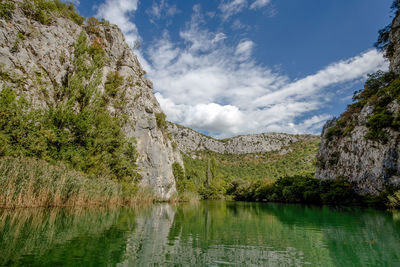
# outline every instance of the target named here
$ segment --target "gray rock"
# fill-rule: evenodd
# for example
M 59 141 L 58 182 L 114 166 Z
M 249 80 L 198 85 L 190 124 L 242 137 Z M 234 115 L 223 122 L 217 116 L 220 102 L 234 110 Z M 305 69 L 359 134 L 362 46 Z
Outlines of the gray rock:
M 169 122 L 168 125 L 168 129 L 177 143 L 179 150 L 187 154 L 196 151 L 210 151 L 223 154 L 239 154 L 262 153 L 273 151 L 280 151 L 284 154 L 290 152 L 286 150 L 281 150 L 292 143 L 307 139 L 318 139 L 318 136 L 310 135 L 293 135 L 281 133 L 268 133 L 245 135 L 235 137 L 227 139 L 216 139 L 202 134 L 189 128 Z
M 389 138 L 387 143 L 369 140 L 365 138 L 368 128 L 364 125 L 368 117 L 373 111 L 373 107 L 368 105 L 363 108 L 359 114 L 353 114 L 357 119 L 357 124 L 349 136 L 334 137 L 331 141 L 327 139 L 326 134 L 329 128 L 336 125 L 337 121 L 327 123 L 328 127 L 324 127 L 320 148 L 317 154 L 317 167 L 315 177 L 321 179 L 345 179 L 354 184 L 356 191 L 362 194 L 377 194 L 383 190 L 389 185 L 396 186 L 400 185 L 400 159 L 399 157 L 400 145 L 399 141 L 400 133 L 389 129 L 385 129 L 388 133 Z M 397 102 L 395 101 L 387 105 L 395 112 L 399 111 Z

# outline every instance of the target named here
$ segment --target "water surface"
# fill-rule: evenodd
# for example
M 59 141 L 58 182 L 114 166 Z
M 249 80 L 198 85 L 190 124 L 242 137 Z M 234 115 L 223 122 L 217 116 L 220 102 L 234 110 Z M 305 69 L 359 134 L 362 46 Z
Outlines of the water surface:
M 63 266 L 311 266 L 400 266 L 400 215 L 372 209 L 323 207 L 261 203 L 251 203 L 216 201 L 206 201 L 195 204 L 161 204 L 140 208 L 96 208 L 74 209 L 24 209 L 12 211 L 0 210 L 0 265 Z

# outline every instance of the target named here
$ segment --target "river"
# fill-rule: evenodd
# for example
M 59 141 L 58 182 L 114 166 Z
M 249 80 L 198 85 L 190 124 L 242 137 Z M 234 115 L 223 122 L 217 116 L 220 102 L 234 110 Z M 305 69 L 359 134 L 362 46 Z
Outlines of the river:
M 164 203 L 138 208 L 100 208 L 0 210 L 0 265 L 61 266 L 400 266 L 400 214 L 372 209 L 350 207 L 343 208 L 265 203 L 251 203 L 220 201 L 203 201 L 195 204 L 168 204 Z

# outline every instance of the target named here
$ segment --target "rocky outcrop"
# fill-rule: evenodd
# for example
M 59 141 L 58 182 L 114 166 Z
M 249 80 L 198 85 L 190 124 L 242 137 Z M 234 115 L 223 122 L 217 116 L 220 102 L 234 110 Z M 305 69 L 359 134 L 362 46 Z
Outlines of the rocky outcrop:
M 365 137 L 368 131 L 366 124 L 368 118 L 374 110 L 373 106 L 368 105 L 363 108 L 359 114 L 353 114 L 356 118 L 357 123 L 350 135 L 331 138 L 327 138 L 327 132 L 338 123 L 337 119 L 328 122 L 323 130 L 320 148 L 317 154 L 317 167 L 315 177 L 321 179 L 345 179 L 354 184 L 356 190 L 361 193 L 377 194 L 389 185 L 395 186 L 400 185 L 400 159 L 399 155 L 400 147 L 400 133 L 387 128 L 388 141 L 384 143 L 379 141 L 370 140 Z M 395 103 L 391 103 L 392 112 L 399 112 L 399 106 Z
M 127 115 L 128 121 L 124 129 L 127 136 L 136 138 L 139 157 L 137 163 L 142 176 L 141 185 L 146 186 L 151 186 L 160 198 L 167 199 L 176 192 L 175 183 L 171 165 L 175 162 L 183 163 L 179 152 L 173 149 L 172 142 L 166 131 L 158 127 L 156 121 L 156 114 L 162 112 L 158 102 L 154 97 L 152 83 L 145 77 L 145 73 L 133 52 L 127 44 L 121 30 L 115 25 L 105 23 L 96 25 L 96 33 L 85 30 L 85 25 L 80 26 L 69 19 L 61 17 L 55 17 L 46 25 L 32 19 L 27 18 L 22 10 L 18 7 L 21 1 L 14 1 L 16 7 L 10 19 L 0 19 L 0 72 L 3 76 L 0 80 L 0 89 L 7 86 L 19 89 L 19 93 L 29 97 L 34 105 L 44 107 L 50 105 L 51 97 L 73 71 L 74 46 L 81 32 L 86 32 L 90 43 L 98 43 L 104 50 L 108 60 L 102 70 L 102 81 L 98 89 L 103 90 L 108 72 L 117 72 L 124 77 L 124 85 L 126 89 L 126 104 L 122 110 L 115 109 L 110 106 L 110 112 L 117 114 L 121 112 Z
M 172 135 L 178 147 L 182 152 L 187 153 L 198 151 L 209 151 L 224 154 L 239 154 L 262 153 L 281 150 L 291 144 L 300 141 L 305 140 L 318 139 L 318 136 L 310 135 L 293 135 L 281 133 L 268 133 L 245 135 L 238 136 L 227 139 L 215 139 L 188 128 L 172 123 L 168 123 L 168 130 Z

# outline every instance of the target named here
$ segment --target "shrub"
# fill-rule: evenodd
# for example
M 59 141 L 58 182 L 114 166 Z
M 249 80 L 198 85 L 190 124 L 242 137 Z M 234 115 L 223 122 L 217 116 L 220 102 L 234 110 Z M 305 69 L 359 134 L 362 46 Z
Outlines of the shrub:
M 157 125 L 159 129 L 164 130 L 168 129 L 167 128 L 166 116 L 162 111 L 161 113 L 157 113 L 155 114 L 156 120 Z
M 179 193 L 183 193 L 185 190 L 187 185 L 186 184 L 186 178 L 183 169 L 179 163 L 176 162 L 172 164 L 173 173 L 175 180 L 177 189 Z
M 105 91 L 107 95 L 113 98 L 115 98 L 117 95 L 120 88 L 124 83 L 124 77 L 120 75 L 119 74 L 116 70 L 115 72 L 109 72 L 107 76 L 107 79 L 105 83 Z
M 326 135 L 326 137 L 329 141 L 333 139 L 335 137 L 339 137 L 343 135 L 343 132 L 341 128 L 337 125 L 331 127 L 327 130 Z
M 2 18 L 6 20 L 10 20 L 15 9 L 15 7 L 14 3 L 7 1 L 2 1 L 0 4 L 0 18 Z
M 99 27 L 100 23 L 98 19 L 94 17 L 89 17 L 86 21 L 86 31 L 89 33 L 95 34 L 99 34 L 100 29 Z
M 377 107 L 369 118 L 367 123 L 367 127 L 370 128 L 365 137 L 368 139 L 375 140 L 380 140 L 384 142 L 387 141 L 386 131 L 383 129 L 386 128 L 392 127 L 392 126 L 394 119 L 392 113 L 385 108 L 379 107 Z
M 312 178 L 311 176 L 297 176 L 280 178 L 274 183 L 260 181 L 251 183 L 248 182 L 238 181 L 233 182 L 228 190 L 235 200 L 260 201 L 270 201 L 292 203 L 327 204 L 357 204 L 361 203 L 361 197 L 355 193 L 351 184 L 348 183 L 344 180 L 334 180 L 324 181 Z
M 400 190 L 398 190 L 393 193 L 393 194 L 388 196 L 388 206 L 394 209 L 396 209 L 400 208 Z

